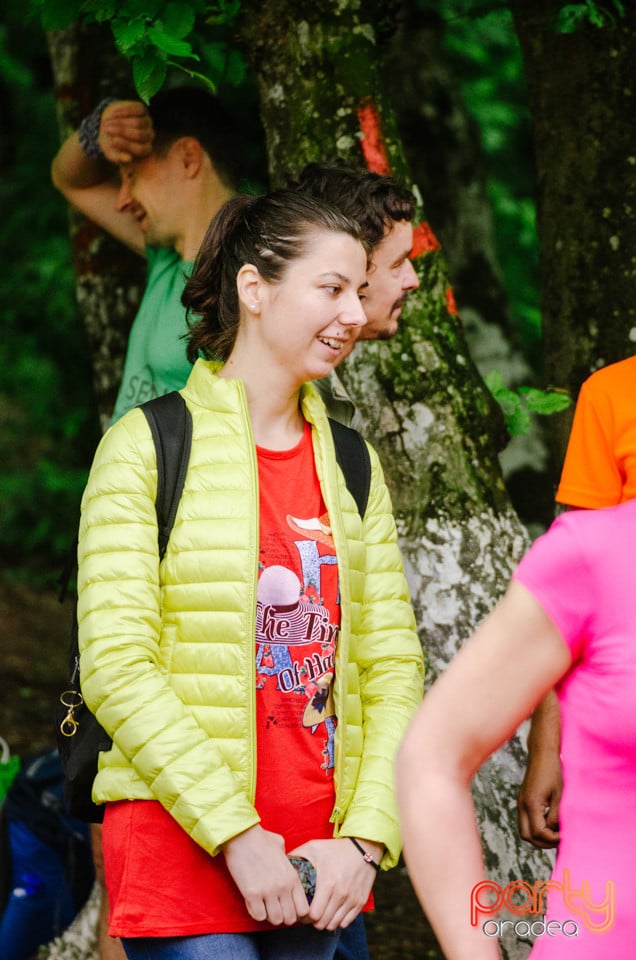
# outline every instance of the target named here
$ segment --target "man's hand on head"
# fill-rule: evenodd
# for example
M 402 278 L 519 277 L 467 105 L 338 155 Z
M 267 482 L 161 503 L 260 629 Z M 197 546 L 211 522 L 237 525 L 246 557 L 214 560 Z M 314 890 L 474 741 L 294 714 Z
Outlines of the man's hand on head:
M 152 152 L 154 132 L 150 115 L 145 105 L 140 101 L 119 100 L 109 104 L 102 113 L 99 132 L 99 145 L 106 159 L 115 164 L 127 163 L 144 158 Z

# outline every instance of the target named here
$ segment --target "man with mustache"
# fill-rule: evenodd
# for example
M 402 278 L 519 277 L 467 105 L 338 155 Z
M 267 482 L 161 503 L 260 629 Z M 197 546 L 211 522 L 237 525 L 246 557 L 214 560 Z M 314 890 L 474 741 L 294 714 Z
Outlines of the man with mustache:
M 362 303 L 368 321 L 361 329 L 358 340 L 390 340 L 397 332 L 402 309 L 410 293 L 420 285 L 410 258 L 413 246 L 413 220 L 416 203 L 414 195 L 391 177 L 348 167 L 339 161 L 324 163 L 311 163 L 304 168 L 292 186 L 304 193 L 332 204 L 358 223 L 372 252 L 367 276 L 368 285 L 363 294 Z M 355 408 L 335 370 L 328 379 L 316 382 L 331 416 L 344 423 L 357 425 Z

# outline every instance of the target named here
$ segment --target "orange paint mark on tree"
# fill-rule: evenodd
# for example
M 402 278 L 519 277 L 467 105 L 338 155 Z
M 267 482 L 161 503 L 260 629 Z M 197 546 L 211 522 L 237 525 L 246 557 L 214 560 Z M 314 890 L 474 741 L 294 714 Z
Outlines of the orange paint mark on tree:
M 458 312 L 454 295 L 453 289 L 449 285 L 445 292 L 446 304 L 449 315 L 453 316 L 457 316 Z
M 425 253 L 438 249 L 441 245 L 427 222 L 423 222 L 414 228 L 413 233 L 413 246 L 411 254 L 412 259 Z
M 370 99 L 363 100 L 357 109 L 358 121 L 363 135 L 361 146 L 367 168 L 372 172 L 379 174 L 386 175 L 391 173 L 387 155 L 385 141 L 380 129 L 380 118 L 377 108 Z

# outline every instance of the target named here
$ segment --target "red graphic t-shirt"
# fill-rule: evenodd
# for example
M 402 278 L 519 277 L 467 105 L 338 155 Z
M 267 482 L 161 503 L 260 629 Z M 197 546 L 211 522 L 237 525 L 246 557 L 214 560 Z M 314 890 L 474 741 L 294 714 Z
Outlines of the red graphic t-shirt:
M 334 659 L 340 619 L 337 566 L 330 528 L 314 465 L 310 426 L 306 424 L 300 444 L 288 451 L 257 450 L 260 488 L 260 547 L 255 646 L 256 678 L 257 772 L 256 805 L 264 828 L 283 834 L 288 851 L 306 840 L 334 836 L 329 819 L 334 805 L 333 748 L 336 721 L 333 705 Z M 247 913 L 243 899 L 229 873 L 222 854 L 212 858 L 189 838 L 162 806 L 156 801 L 125 801 L 106 805 L 103 842 L 107 884 L 111 905 L 110 932 L 112 936 L 159 937 L 268 929 L 268 925 L 255 922 Z
M 270 451 L 258 449 L 260 492 L 260 556 L 256 619 L 257 737 L 258 774 L 255 806 L 261 815 L 263 826 L 286 836 L 289 849 L 309 839 L 333 837 L 333 827 L 328 823 L 334 804 L 333 769 L 336 720 L 333 698 L 334 662 L 340 620 L 337 562 L 328 518 L 315 471 L 310 428 L 306 425 L 302 442 L 291 451 Z

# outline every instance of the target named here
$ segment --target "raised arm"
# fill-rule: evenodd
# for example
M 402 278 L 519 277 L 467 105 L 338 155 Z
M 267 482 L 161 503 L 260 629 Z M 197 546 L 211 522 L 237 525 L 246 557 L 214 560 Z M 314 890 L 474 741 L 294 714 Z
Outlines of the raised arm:
M 405 859 L 413 885 L 448 960 L 492 960 L 500 956 L 495 940 L 484 935 L 478 917 L 473 925 L 470 921 L 471 890 L 485 878 L 480 842 L 470 790 L 472 776 L 489 755 L 507 739 L 571 664 L 571 653 L 547 614 L 526 588 L 513 581 L 505 597 L 445 671 L 426 696 L 400 748 L 397 765 L 397 787 L 403 834 Z
M 52 162 L 51 175 L 53 184 L 71 204 L 109 233 L 139 254 L 144 255 L 145 246 L 143 233 L 131 210 L 120 199 L 121 181 L 116 165 L 128 164 L 146 157 L 152 152 L 153 131 L 151 119 L 144 104 L 138 101 L 117 100 L 97 108 L 84 124 L 82 138 L 78 130 L 64 142 Z

